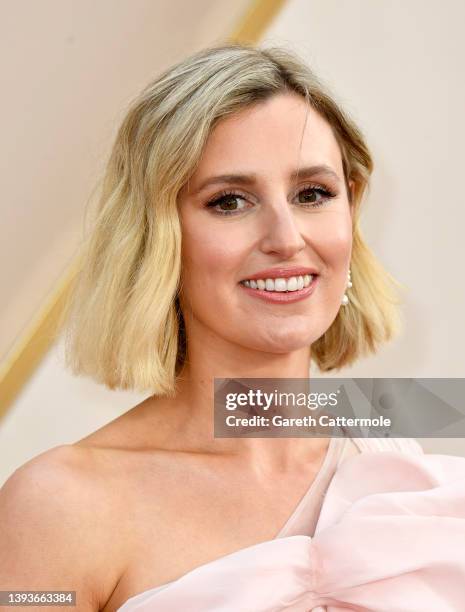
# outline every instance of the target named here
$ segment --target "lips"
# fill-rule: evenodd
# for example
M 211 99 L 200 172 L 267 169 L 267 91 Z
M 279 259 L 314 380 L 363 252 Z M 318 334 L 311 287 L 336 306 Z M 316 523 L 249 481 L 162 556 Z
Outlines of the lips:
M 292 303 L 309 298 L 314 292 L 318 284 L 319 276 L 317 275 L 312 275 L 312 279 L 309 285 L 300 289 L 293 291 L 274 291 L 262 290 L 258 288 L 254 288 L 247 286 L 242 282 L 239 285 L 243 291 L 247 292 L 251 297 L 260 299 L 270 303 L 278 304 L 282 305 Z

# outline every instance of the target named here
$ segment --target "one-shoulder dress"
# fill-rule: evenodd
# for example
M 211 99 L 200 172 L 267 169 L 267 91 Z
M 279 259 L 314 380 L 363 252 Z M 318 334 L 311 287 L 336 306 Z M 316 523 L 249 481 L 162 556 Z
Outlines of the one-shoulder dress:
M 416 440 L 409 438 L 366 438 L 332 437 L 321 469 L 290 517 L 274 539 L 244 548 L 197 567 L 173 581 L 132 596 L 119 608 L 118 612 L 340 612 L 349 610 L 383 612 L 465 612 L 465 458 L 439 454 L 426 454 Z

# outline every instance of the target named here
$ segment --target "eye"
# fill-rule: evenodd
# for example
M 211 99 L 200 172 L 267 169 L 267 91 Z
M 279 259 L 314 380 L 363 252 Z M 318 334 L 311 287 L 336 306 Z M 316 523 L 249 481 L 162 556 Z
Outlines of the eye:
M 248 209 L 244 204 L 247 200 L 246 196 L 234 191 L 224 191 L 207 203 L 206 207 L 212 209 L 214 213 L 222 216 L 239 214 Z M 335 197 L 337 194 L 322 185 L 315 184 L 304 186 L 297 194 L 298 202 L 301 207 L 306 208 L 317 208 L 326 204 L 330 199 Z M 242 206 L 239 205 L 242 201 Z
M 235 208 L 235 207 L 239 200 L 245 202 L 246 197 L 236 192 L 229 192 L 225 191 L 206 204 L 207 208 L 213 209 L 215 213 L 223 216 L 237 214 L 245 210 L 245 207 L 241 208 Z M 216 208 L 218 207 L 224 207 L 222 208 Z
M 323 205 L 336 196 L 334 192 L 329 190 L 321 185 L 307 185 L 300 190 L 297 195 L 300 204 L 304 204 L 306 208 L 315 208 Z

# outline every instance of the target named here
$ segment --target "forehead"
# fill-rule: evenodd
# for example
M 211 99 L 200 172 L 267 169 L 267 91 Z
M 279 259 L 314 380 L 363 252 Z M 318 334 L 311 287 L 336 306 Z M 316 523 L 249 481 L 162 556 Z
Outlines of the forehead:
M 221 174 L 235 170 L 248 171 L 266 175 L 272 172 L 286 172 L 299 166 L 327 164 L 332 167 L 342 179 L 343 175 L 342 161 L 339 146 L 334 136 L 331 126 L 299 95 L 292 93 L 282 93 L 248 108 L 220 121 L 210 134 L 193 178 L 200 180 L 213 173 Z

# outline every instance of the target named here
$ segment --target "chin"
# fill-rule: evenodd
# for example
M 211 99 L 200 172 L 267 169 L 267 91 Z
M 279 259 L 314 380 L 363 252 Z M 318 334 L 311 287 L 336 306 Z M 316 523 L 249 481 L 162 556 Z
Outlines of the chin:
M 260 343 L 250 348 L 253 348 L 265 352 L 277 354 L 285 354 L 300 350 L 307 348 L 310 348 L 311 345 L 319 336 L 315 334 L 301 333 L 297 333 L 293 332 L 291 335 L 290 333 L 280 335 L 273 334 L 273 337 L 259 339 L 255 339 Z

